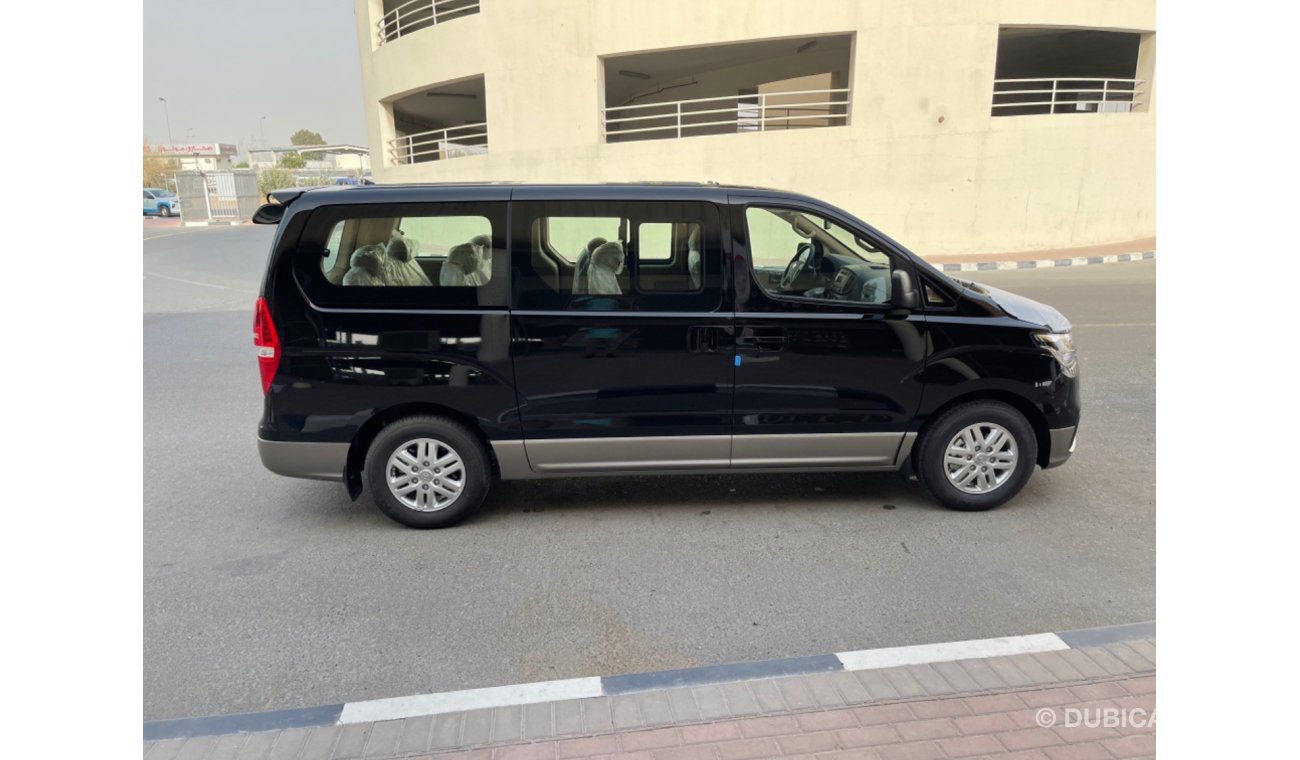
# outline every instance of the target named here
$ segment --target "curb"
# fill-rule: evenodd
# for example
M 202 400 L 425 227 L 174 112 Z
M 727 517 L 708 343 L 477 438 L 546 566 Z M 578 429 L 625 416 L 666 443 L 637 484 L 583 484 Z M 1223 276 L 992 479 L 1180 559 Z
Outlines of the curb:
M 1019 261 L 947 263 L 930 262 L 945 272 L 962 271 L 1013 270 L 1020 269 L 1049 268 L 1067 266 L 1076 266 L 1146 260 L 1154 260 L 1155 251 L 1112 255 Z
M 863 670 L 1070 649 L 1155 637 L 1156 623 L 1150 622 L 1059 632 L 878 649 L 613 676 L 580 678 L 363 701 L 278 711 L 144 722 L 144 741 L 166 740 L 283 729 L 341 725 L 418 717 L 485 708 L 517 706 L 702 685 L 732 683 L 785 676 Z

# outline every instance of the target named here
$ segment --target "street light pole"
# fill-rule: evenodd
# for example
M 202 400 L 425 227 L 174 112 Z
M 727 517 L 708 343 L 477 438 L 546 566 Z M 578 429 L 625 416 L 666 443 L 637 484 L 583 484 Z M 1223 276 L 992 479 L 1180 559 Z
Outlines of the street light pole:
M 264 125 L 266 116 L 261 116 L 259 121 L 259 125 L 261 132 L 261 139 L 262 147 L 265 148 L 266 146 Z
M 171 131 L 168 107 L 167 102 L 165 97 L 158 97 L 158 100 L 163 103 L 168 135 L 169 144 L 174 144 L 174 142 Z

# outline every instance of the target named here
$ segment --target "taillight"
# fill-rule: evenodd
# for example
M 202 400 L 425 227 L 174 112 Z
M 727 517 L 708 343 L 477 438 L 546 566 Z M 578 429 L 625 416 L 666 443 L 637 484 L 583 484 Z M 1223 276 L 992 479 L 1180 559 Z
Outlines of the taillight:
M 265 300 L 259 297 L 256 302 L 254 328 L 254 343 L 257 348 L 257 353 L 264 395 L 268 392 L 272 381 L 278 368 L 280 353 L 280 343 Z

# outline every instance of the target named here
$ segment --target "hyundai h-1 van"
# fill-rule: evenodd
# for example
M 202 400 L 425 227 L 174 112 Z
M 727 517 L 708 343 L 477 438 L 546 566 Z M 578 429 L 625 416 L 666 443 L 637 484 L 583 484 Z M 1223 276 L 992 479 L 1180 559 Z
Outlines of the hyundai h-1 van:
M 407 527 L 440 528 L 464 519 L 482 503 L 494 479 L 680 473 L 900 471 L 950 509 L 983 511 L 1012 499 L 1037 469 L 1059 466 L 1071 456 L 1080 415 L 1080 382 L 1070 323 L 1056 309 L 1001 290 L 951 278 L 850 213 L 804 195 L 758 188 L 683 183 L 574 185 L 475 184 L 383 186 L 279 191 L 254 220 L 278 225 L 255 312 L 254 337 L 265 400 L 257 438 L 262 463 L 280 475 L 342 482 L 354 500 L 367 490 L 381 511 Z

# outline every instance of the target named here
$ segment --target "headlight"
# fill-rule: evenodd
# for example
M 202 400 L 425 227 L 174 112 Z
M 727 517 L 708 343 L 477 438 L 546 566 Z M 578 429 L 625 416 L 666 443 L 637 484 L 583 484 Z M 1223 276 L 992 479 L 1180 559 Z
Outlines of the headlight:
M 1047 349 L 1056 360 L 1064 375 L 1072 378 L 1078 375 L 1078 366 L 1076 353 L 1071 333 L 1036 333 L 1035 337 L 1038 342 Z

